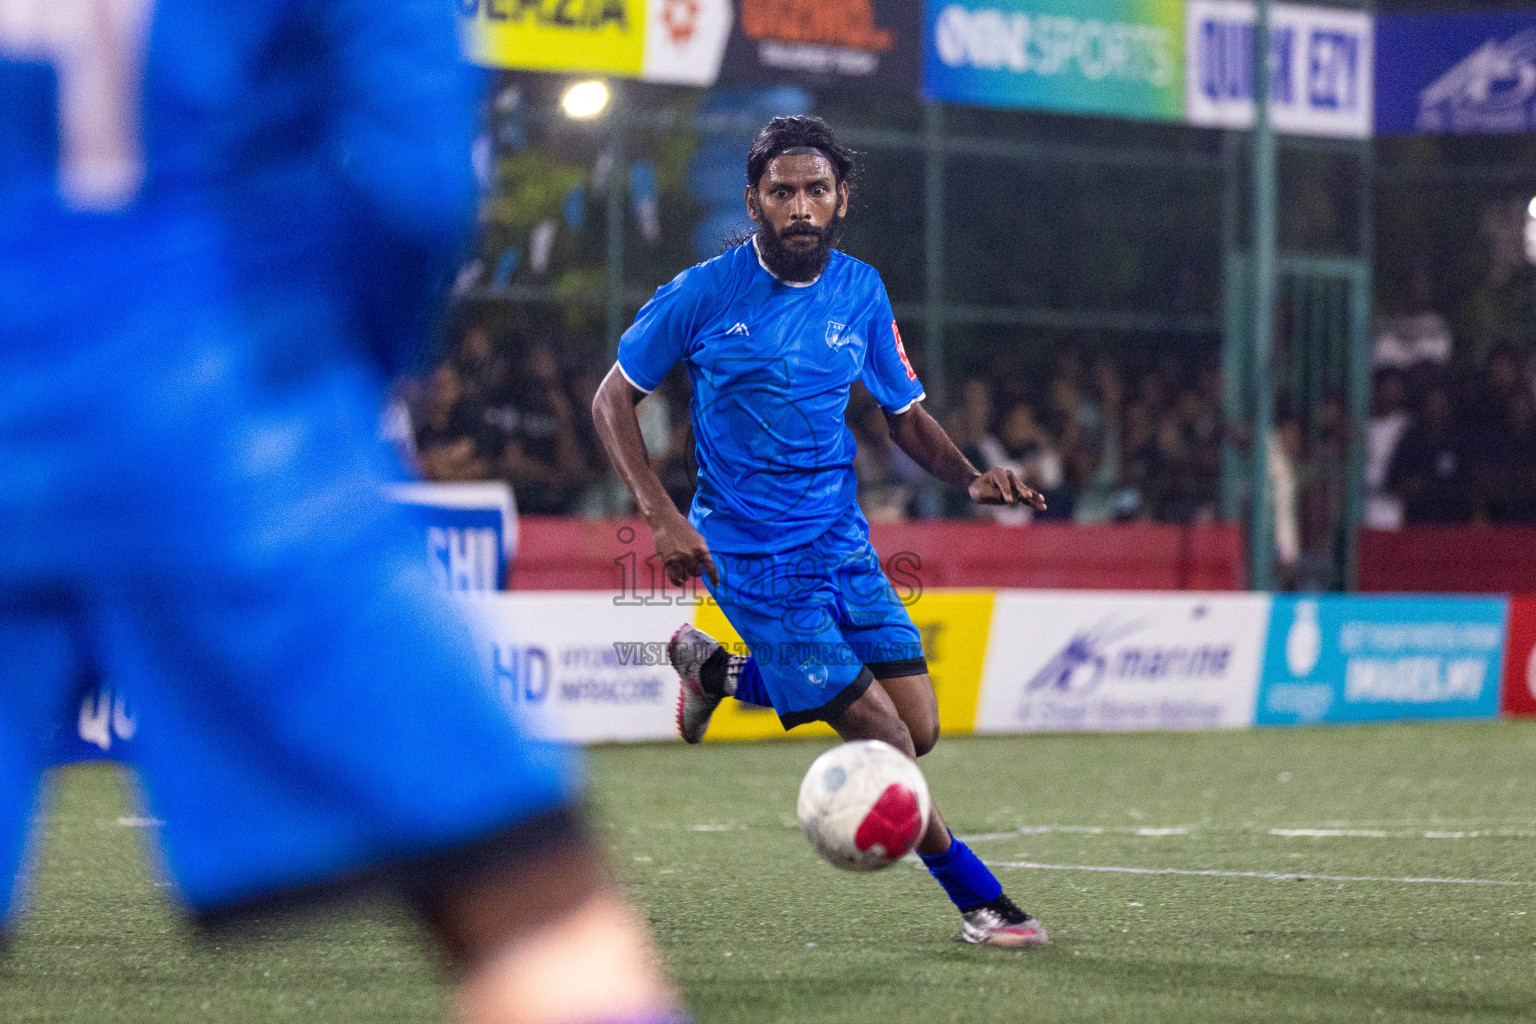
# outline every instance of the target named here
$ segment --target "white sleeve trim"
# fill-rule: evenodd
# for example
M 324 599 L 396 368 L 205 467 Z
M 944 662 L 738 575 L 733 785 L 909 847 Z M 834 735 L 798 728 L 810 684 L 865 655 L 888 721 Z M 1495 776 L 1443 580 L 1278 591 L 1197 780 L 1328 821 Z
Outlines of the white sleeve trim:
M 647 395 L 653 392 L 655 388 L 647 388 L 637 383 L 631 375 L 624 368 L 621 361 L 616 360 L 615 364 L 626 381 L 638 390 Z
M 907 412 L 916 404 L 926 398 L 926 392 L 924 392 L 899 409 L 889 410 L 889 415 L 898 416 Z

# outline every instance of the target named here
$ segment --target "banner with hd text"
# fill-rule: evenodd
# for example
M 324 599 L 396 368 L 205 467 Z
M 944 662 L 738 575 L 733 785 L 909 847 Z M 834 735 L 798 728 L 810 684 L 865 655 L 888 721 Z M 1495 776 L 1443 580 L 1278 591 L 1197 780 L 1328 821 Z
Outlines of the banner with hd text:
M 931 0 L 926 6 L 922 84 L 927 98 L 954 103 L 1176 121 L 1184 116 L 1184 8 L 1182 0 Z

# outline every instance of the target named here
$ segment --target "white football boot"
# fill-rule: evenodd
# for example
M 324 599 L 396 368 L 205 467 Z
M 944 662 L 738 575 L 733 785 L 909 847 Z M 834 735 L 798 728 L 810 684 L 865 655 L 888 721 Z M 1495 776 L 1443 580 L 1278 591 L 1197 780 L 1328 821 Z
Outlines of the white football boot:
M 680 735 L 688 744 L 697 744 L 702 740 L 713 712 L 724 698 L 705 692 L 700 679 L 702 666 L 721 646 L 716 640 L 690 624 L 684 624 L 673 635 L 667 649 L 669 661 L 677 672 L 681 682 L 677 710 L 677 727 Z
M 967 943 L 1012 948 L 1045 946 L 1050 941 L 1041 923 L 1019 908 L 1005 895 L 1000 895 L 995 899 L 963 914 L 963 927 L 956 941 Z

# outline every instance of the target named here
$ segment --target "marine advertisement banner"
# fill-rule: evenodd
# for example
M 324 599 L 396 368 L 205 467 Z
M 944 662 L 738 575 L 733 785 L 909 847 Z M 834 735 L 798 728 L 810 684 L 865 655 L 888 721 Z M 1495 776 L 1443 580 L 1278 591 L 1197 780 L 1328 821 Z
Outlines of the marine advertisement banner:
M 1319 596 L 1303 598 L 1275 597 L 1256 722 L 1266 725 L 1494 717 L 1498 710 L 1508 599 L 1496 598 Z
M 711 85 L 718 75 L 732 20 L 731 0 L 458 0 L 462 47 L 471 61 L 487 67 L 559 72 L 590 72 L 679 84 Z
M 909 93 L 917 90 L 920 77 L 921 4 L 910 0 L 735 0 L 735 18 L 721 73 L 721 84 L 757 85 L 784 82 L 806 85 L 862 85 Z
M 1270 38 L 1270 112 L 1276 130 L 1283 133 L 1358 138 L 1371 136 L 1376 45 L 1370 16 L 1365 13 L 1326 8 L 1274 4 L 1271 9 Z M 1257 10 L 1249 0 L 1188 0 L 1187 23 L 1186 99 L 1188 123 L 1208 127 L 1249 128 L 1254 120 L 1252 57 Z
M 1508 715 L 1536 716 L 1536 596 L 1516 597 L 1510 603 L 1501 706 L 1501 711 Z
M 1251 726 L 1270 599 L 1260 594 L 1181 594 L 1000 591 L 996 599 L 976 723 L 978 732 L 1165 730 L 1235 728 Z
M 1452 15 L 1382 15 L 1376 19 L 1378 50 L 1388 56 L 1377 70 L 1375 131 L 1382 134 L 1413 133 L 1510 133 L 1536 130 L 1536 14 L 1523 12 Z
M 923 87 L 928 98 L 956 103 L 1178 121 L 1184 116 L 1184 0 L 931 0 L 925 7 Z

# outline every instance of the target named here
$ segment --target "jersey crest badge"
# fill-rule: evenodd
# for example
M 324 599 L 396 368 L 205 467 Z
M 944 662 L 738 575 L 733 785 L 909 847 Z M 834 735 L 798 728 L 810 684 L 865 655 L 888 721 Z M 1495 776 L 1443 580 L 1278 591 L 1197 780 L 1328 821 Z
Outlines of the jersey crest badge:
M 837 350 L 845 346 L 856 339 L 856 335 L 843 324 L 829 321 L 826 336 L 826 341 L 830 348 Z

